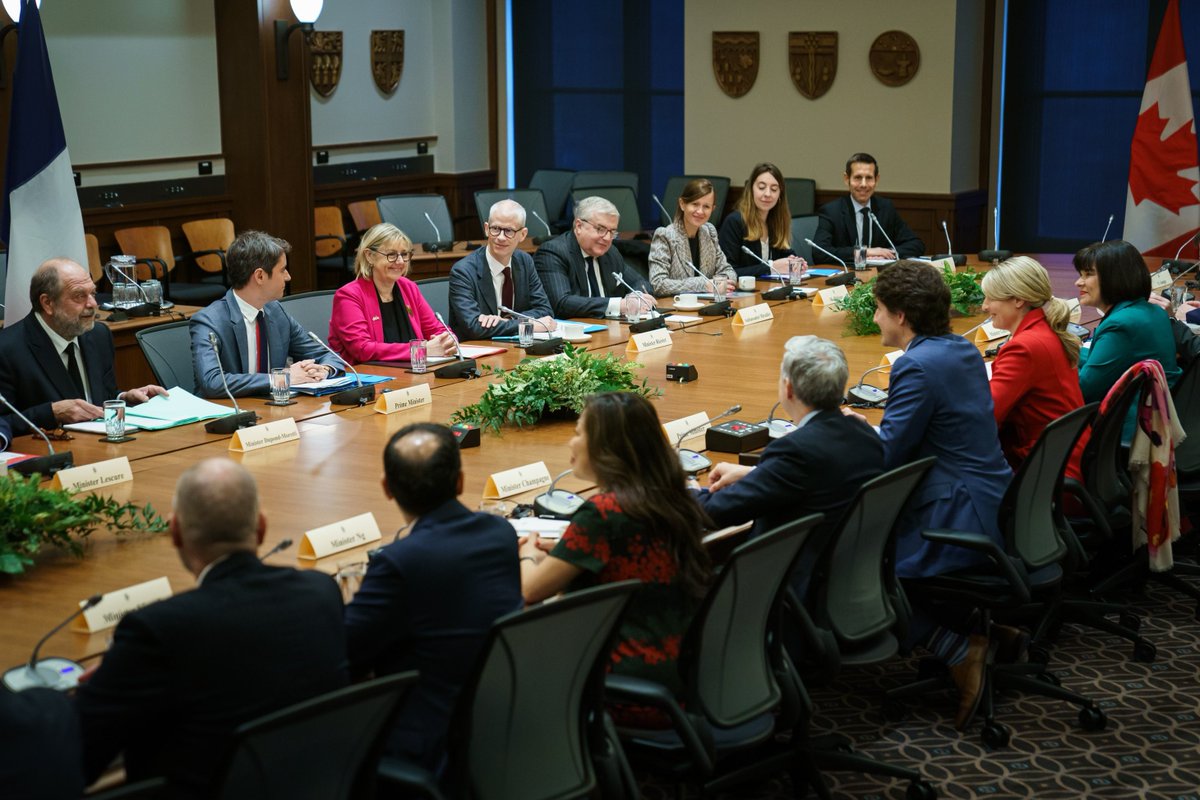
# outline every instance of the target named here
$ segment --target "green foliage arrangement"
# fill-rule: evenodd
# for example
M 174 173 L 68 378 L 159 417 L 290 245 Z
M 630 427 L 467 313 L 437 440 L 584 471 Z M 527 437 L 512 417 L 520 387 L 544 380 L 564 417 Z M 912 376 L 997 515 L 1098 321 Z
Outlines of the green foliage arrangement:
M 877 334 L 881 331 L 872 319 L 877 307 L 873 291 L 876 278 L 866 282 L 858 284 L 841 300 L 836 303 L 836 310 L 848 312 L 848 334 L 860 336 Z M 980 282 L 984 274 L 968 267 L 958 272 L 947 266 L 943 268 L 943 277 L 950 291 L 952 309 L 964 316 L 970 316 L 978 311 L 984 298 Z
M 496 368 L 489 370 L 503 379 L 489 386 L 478 403 L 458 409 L 452 416 L 453 423 L 466 422 L 498 433 L 504 424 L 513 423 L 519 427 L 535 423 L 545 415 L 560 412 L 580 413 L 588 396 L 596 393 L 612 391 L 632 391 L 647 397 L 660 395 L 661 391 L 649 386 L 644 378 L 639 380 L 634 370 L 642 365 L 635 362 L 625 362 L 612 353 L 597 356 L 567 344 L 561 357 L 553 359 L 527 359 L 508 371 Z
M 87 537 L 98 528 L 110 528 L 120 533 L 136 531 L 161 532 L 167 529 L 167 523 L 148 503 L 143 509 L 127 503 L 122 504 L 109 497 L 92 494 L 73 495 L 66 491 L 39 486 L 39 476 L 23 476 L 10 472 L 7 477 L 0 477 L 0 508 L 4 509 L 0 521 L 0 573 L 19 574 L 34 564 L 33 557 L 46 546 L 58 547 L 78 557 L 82 557 Z

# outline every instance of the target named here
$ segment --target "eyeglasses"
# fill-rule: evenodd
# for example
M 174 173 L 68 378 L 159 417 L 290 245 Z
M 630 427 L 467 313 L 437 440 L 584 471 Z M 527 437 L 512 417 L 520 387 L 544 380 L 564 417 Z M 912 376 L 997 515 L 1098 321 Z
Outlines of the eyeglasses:
M 497 238 L 512 238 L 519 232 L 524 229 L 524 227 L 516 229 L 500 227 L 501 226 L 488 225 L 487 230 L 491 236 Z
M 617 235 L 617 230 L 608 228 L 604 226 L 595 224 L 589 220 L 584 219 L 583 221 L 593 229 L 600 238 L 615 238 Z
M 389 263 L 395 263 L 400 260 L 407 262 L 412 260 L 413 255 L 413 251 L 387 252 L 372 248 L 372 251 L 386 258 Z

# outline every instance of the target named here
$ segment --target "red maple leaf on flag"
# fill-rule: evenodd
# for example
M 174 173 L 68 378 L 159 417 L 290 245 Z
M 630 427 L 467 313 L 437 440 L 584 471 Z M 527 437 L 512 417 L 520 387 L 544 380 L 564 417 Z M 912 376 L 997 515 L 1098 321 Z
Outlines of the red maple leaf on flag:
M 1164 141 L 1160 138 L 1168 120 L 1160 117 L 1157 102 L 1139 116 L 1132 141 L 1131 165 L 1129 185 L 1135 204 L 1139 204 L 1145 199 L 1149 199 L 1165 209 L 1177 214 L 1181 208 L 1195 205 L 1199 202 L 1193 192 L 1196 181 L 1180 176 L 1179 172 L 1197 165 L 1197 137 L 1191 124 L 1184 124 Z

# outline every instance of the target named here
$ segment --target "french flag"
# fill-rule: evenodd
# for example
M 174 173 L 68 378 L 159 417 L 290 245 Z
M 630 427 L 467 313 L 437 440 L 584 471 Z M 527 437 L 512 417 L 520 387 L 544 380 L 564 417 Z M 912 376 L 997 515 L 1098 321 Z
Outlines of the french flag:
M 29 313 L 29 284 L 34 271 L 46 259 L 63 255 L 87 267 L 83 223 L 39 12 L 34 0 L 22 0 L 17 40 L 18 52 L 14 69 L 3 212 L 0 218 L 0 237 L 8 246 L 8 268 L 5 296 L 6 309 L 3 318 L 11 324 Z

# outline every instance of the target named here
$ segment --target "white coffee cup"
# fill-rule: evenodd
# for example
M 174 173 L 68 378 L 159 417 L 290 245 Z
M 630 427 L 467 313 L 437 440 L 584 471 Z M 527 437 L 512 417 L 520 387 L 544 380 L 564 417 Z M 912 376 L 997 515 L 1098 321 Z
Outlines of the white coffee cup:
M 737 285 L 739 289 L 745 291 L 754 291 L 756 286 L 756 278 L 753 276 L 739 276 Z
M 673 298 L 675 305 L 686 306 L 693 306 L 698 304 L 698 299 L 697 294 L 690 293 L 675 295 Z

